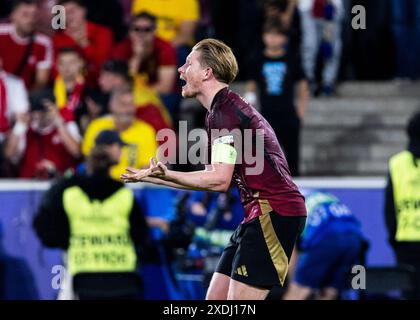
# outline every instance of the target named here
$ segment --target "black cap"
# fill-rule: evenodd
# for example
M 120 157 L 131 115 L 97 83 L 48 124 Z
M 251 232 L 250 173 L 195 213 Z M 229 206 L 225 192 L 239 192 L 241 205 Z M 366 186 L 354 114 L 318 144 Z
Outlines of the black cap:
M 122 141 L 118 132 L 114 130 L 103 130 L 96 136 L 95 141 L 95 145 L 110 145 L 116 143 L 117 143 L 122 146 L 128 145 Z
M 103 65 L 102 69 L 105 71 L 120 75 L 127 78 L 129 74 L 128 65 L 126 61 L 120 60 L 111 59 L 107 61 Z

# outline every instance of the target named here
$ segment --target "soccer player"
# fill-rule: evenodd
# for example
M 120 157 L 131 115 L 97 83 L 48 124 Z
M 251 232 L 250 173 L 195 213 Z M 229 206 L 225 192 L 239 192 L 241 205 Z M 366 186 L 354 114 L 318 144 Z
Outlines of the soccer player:
M 265 299 L 271 288 L 276 285 L 283 285 L 287 273 L 290 256 L 296 240 L 304 226 L 306 215 L 304 199 L 291 178 L 288 166 L 272 127 L 251 105 L 229 89 L 229 84 L 235 79 L 238 69 L 237 62 L 230 48 L 220 41 L 213 39 L 205 39 L 195 45 L 183 66 L 179 68 L 180 78 L 185 81 L 182 92 L 183 97 L 195 97 L 207 110 L 206 123 L 209 139 L 209 153 L 211 157 L 211 163 L 205 170 L 192 172 L 179 172 L 170 170 L 161 162 L 156 164 L 152 158 L 149 169 L 139 170 L 130 168 L 120 177 L 126 182 L 149 182 L 178 188 L 224 192 L 228 189 L 232 180 L 237 184 L 245 211 L 245 218 L 232 236 L 230 242 L 224 251 L 211 281 L 206 299 Z M 245 150 L 250 146 L 255 152 L 259 147 L 257 133 L 263 131 L 261 157 L 262 167 L 258 175 L 251 171 L 252 165 L 246 163 L 246 152 L 242 153 L 235 140 L 240 139 Z M 212 136 L 216 129 L 230 133 Z M 251 139 L 246 139 L 246 129 L 253 131 Z

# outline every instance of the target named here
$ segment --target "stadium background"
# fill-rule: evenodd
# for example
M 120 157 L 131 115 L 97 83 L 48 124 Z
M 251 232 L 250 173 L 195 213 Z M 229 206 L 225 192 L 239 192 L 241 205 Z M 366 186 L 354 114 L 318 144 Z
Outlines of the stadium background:
M 343 0 L 344 12 L 341 36 L 343 44 L 335 94 L 324 96 L 311 97 L 302 127 L 300 150 L 300 177 L 295 179 L 300 187 L 328 191 L 340 198 L 361 221 L 363 231 L 369 243 L 366 261 L 366 267 L 395 265 L 395 260 L 387 239 L 384 217 L 384 190 L 389 156 L 406 148 L 407 141 L 405 127 L 409 116 L 419 108 L 420 86 L 416 81 L 420 74 L 420 62 L 410 58 L 420 53 L 420 7 L 416 1 L 394 0 Z M 0 288 L 5 299 L 57 299 L 58 289 L 52 288 L 52 266 L 62 264 L 62 254 L 59 250 L 43 248 L 32 230 L 32 219 L 43 193 L 50 186 L 47 181 L 8 178 L 0 181 L 0 258 L 8 263 L 9 267 L 0 269 Z M 262 1 L 252 0 L 201 0 L 199 4 L 200 12 L 195 33 L 196 40 L 211 36 L 222 40 L 231 46 L 238 57 L 241 73 L 233 86 L 241 93 L 245 92 L 246 71 L 249 51 L 259 46 L 263 13 Z M 205 291 L 200 252 L 193 257 L 198 261 L 198 267 L 184 270 L 174 261 L 144 266 L 145 297 L 149 299 L 201 299 Z M 134 187 L 139 202 L 147 215 L 173 220 L 177 213 L 177 204 L 184 192 L 140 185 Z M 197 119 L 203 116 L 203 110 L 193 101 L 182 101 L 178 117 L 197 127 L 202 125 Z M 367 30 L 354 30 L 351 26 L 351 8 L 356 5 L 364 5 L 367 13 Z M 86 1 L 89 17 L 96 22 L 115 23 L 107 21 L 95 8 L 104 1 Z M 119 3 L 126 15 L 122 19 L 130 15 L 131 1 L 110 1 L 103 9 L 108 14 L 115 3 Z M 1 18 L 6 22 L 11 1 L 1 1 Z M 237 204 L 233 209 L 234 221 L 240 221 L 242 212 Z M 55 1 L 40 1 L 44 11 L 51 7 Z M 156 229 L 154 235 L 157 242 L 166 236 Z M 43 32 L 49 26 L 44 21 Z M 196 222 L 197 226 L 204 225 L 201 220 Z M 188 199 L 197 196 L 192 193 Z M 402 56 L 402 51 L 406 52 L 406 57 Z

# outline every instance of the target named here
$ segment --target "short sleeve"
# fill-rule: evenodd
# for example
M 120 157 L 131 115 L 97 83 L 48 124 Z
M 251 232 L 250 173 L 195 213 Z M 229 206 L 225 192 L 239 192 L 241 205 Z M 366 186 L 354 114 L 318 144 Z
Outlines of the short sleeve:
M 43 51 L 39 61 L 38 60 L 37 67 L 39 69 L 49 69 L 52 67 L 53 63 L 53 47 L 51 39 L 49 37 L 42 35 L 43 36 L 38 36 L 38 40 L 42 45 L 43 47 Z
M 17 113 L 23 113 L 28 112 L 29 108 L 29 103 L 28 94 L 24 83 L 21 79 L 13 77 L 8 77 L 6 82 L 7 92 L 12 93 L 13 97 L 12 99 L 7 99 L 8 103 L 8 115 L 9 119 Z
M 222 108 L 218 108 L 209 118 L 208 122 L 210 138 L 209 139 L 209 151 L 211 156 L 210 159 L 214 160 L 215 156 L 214 153 L 216 149 L 223 152 L 225 154 L 233 150 L 217 145 L 233 146 L 237 153 L 240 153 L 239 147 L 242 145 L 242 137 L 240 116 L 235 111 L 233 106 L 226 105 Z
M 294 78 L 296 81 L 305 80 L 306 78 L 305 72 L 304 72 L 302 64 L 302 60 L 300 55 L 298 55 L 293 59 L 295 64 L 294 69 Z

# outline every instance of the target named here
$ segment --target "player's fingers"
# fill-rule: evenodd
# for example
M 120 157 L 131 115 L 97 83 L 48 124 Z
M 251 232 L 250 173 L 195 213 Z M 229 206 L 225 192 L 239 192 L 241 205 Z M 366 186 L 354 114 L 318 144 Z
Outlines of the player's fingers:
M 139 170 L 131 167 L 126 167 L 126 171 L 133 173 L 138 173 Z
M 150 159 L 150 163 L 151 167 L 155 167 L 156 165 L 156 163 L 154 157 L 151 157 Z
M 165 166 L 162 162 L 158 162 L 157 165 L 164 173 L 167 169 L 166 164 Z

